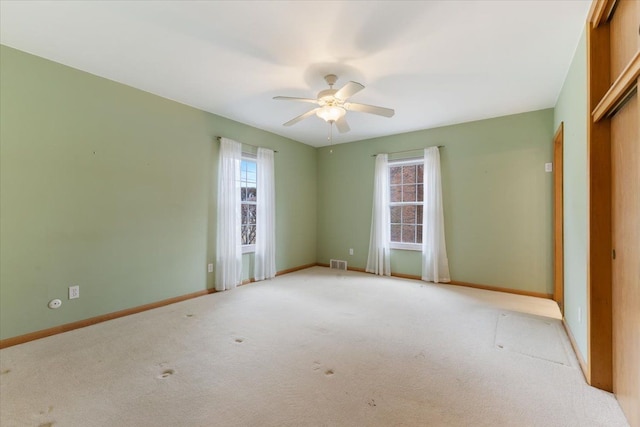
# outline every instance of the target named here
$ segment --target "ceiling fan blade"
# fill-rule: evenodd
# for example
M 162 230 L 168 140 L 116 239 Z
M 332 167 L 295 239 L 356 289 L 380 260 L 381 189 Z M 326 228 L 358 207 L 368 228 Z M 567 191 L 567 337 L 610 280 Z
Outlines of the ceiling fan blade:
M 394 116 L 395 112 L 393 109 L 363 104 L 355 103 L 345 103 L 344 106 L 345 109 L 351 111 L 355 111 L 367 113 L 374 114 L 386 117 L 390 117 Z
M 280 96 L 276 96 L 272 98 L 275 100 L 279 100 L 296 101 L 306 102 L 311 103 L 318 104 L 318 103 L 317 99 L 304 98 L 294 97 Z
M 340 133 L 344 133 L 349 132 L 350 128 L 344 116 L 340 118 L 335 122 L 337 128 Z
M 334 94 L 334 97 L 341 100 L 345 100 L 365 88 L 362 84 L 355 82 L 351 81 L 346 84 Z
M 305 119 L 315 114 L 318 109 L 319 111 L 319 108 L 315 108 L 311 110 L 299 116 L 298 116 L 291 120 L 283 124 L 283 126 L 291 126 L 299 122 L 300 121 Z

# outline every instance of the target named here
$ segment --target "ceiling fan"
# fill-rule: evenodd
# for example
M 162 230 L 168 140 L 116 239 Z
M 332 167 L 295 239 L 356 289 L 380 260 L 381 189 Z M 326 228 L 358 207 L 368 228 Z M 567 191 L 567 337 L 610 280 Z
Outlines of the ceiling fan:
M 335 74 L 328 74 L 324 78 L 330 88 L 323 90 L 317 94 L 317 99 L 280 96 L 273 97 L 276 100 L 287 100 L 313 103 L 319 106 L 285 123 L 284 126 L 290 126 L 295 124 L 306 118 L 316 115 L 330 124 L 335 123 L 337 128 L 340 133 L 348 132 L 350 129 L 345 117 L 347 111 L 355 111 L 379 115 L 386 117 L 392 117 L 395 113 L 393 109 L 357 103 L 347 102 L 347 99 L 365 88 L 362 84 L 352 81 L 348 82 L 341 89 L 332 89 L 338 78 Z

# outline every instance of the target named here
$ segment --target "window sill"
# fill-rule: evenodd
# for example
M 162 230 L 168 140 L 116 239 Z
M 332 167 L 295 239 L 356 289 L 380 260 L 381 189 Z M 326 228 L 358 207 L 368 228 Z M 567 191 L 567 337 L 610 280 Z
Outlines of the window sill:
M 255 251 L 255 244 L 253 245 L 243 245 L 242 248 L 242 253 L 245 254 L 250 253 L 254 253 Z
M 390 249 L 402 250 L 417 251 L 421 252 L 422 250 L 422 244 L 406 243 L 391 242 L 390 245 Z

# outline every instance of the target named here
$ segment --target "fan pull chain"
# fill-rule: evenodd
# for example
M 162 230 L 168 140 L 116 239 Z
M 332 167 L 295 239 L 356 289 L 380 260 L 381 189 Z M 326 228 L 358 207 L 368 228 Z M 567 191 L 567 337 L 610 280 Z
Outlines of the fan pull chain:
M 329 133 L 328 140 L 330 144 L 331 146 L 332 144 L 332 139 L 333 121 L 329 121 Z M 333 153 L 333 149 L 330 149 L 329 153 L 331 154 Z

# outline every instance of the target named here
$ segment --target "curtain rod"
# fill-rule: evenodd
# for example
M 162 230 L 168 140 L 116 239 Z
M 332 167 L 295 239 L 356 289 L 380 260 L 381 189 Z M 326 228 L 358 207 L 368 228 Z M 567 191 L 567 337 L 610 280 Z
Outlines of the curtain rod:
M 250 147 L 259 148 L 267 148 L 265 147 L 261 147 L 254 145 L 246 143 L 240 143 L 243 145 L 252 146 Z M 222 137 L 218 136 L 214 137 L 219 141 L 220 141 Z M 278 151 L 276 150 L 271 150 L 275 153 L 278 153 Z
M 372 154 L 372 157 L 376 157 L 379 154 L 397 154 L 401 153 L 412 152 L 425 149 L 426 148 L 430 148 L 435 146 L 431 146 L 429 147 L 425 147 L 407 150 L 397 151 L 396 152 L 382 153 Z M 434 147 L 440 148 L 444 148 L 446 146 L 440 145 Z

